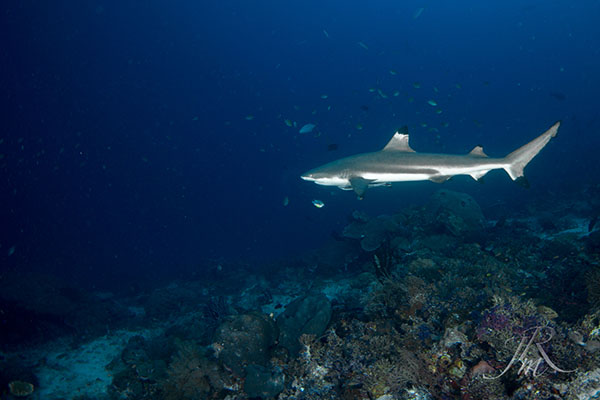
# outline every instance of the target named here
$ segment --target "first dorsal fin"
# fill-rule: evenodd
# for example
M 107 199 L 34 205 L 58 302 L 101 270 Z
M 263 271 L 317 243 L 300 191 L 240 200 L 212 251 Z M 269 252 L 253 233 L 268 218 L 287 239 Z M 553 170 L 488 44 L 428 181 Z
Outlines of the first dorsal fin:
M 408 130 L 406 126 L 404 126 L 397 131 L 388 143 L 383 149 L 383 151 L 396 151 L 411 152 L 415 152 L 409 145 L 409 139 Z
M 476 156 L 484 157 L 488 157 L 484 152 L 482 146 L 476 146 L 469 154 L 469 155 Z

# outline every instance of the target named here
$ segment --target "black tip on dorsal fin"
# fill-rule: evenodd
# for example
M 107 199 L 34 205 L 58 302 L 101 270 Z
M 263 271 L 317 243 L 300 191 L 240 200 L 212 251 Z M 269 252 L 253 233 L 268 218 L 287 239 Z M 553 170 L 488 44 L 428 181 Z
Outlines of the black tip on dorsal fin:
M 383 149 L 383 151 L 394 151 L 415 152 L 411 147 L 410 149 L 408 130 L 407 126 L 402 126 L 404 127 L 399 128 L 396 132 L 391 139 Z

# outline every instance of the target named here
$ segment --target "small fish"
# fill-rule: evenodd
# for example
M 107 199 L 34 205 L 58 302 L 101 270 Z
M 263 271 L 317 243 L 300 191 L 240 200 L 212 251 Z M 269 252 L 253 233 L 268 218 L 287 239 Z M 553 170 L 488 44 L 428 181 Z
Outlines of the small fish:
M 416 9 L 414 13 L 413 14 L 413 18 L 414 20 L 418 19 L 421 15 L 423 13 L 424 9 L 425 8 L 421 7 L 417 9 Z
M 358 130 L 362 130 L 363 128 L 362 124 L 358 123 L 357 125 L 356 123 L 356 129 Z
M 395 70 L 391 70 L 388 72 L 392 75 L 397 75 L 397 72 Z
M 250 121 L 254 119 L 255 117 L 252 115 L 248 115 L 244 118 L 249 121 Z
M 377 90 L 374 88 L 369 88 L 369 92 L 372 93 L 373 93 Z
M 430 105 L 435 107 L 436 105 L 437 107 L 437 102 L 433 100 L 428 100 L 427 104 L 428 103 Z
M 323 29 L 323 33 L 325 36 L 325 37 L 329 39 L 330 37 L 328 33 L 325 29 Z
M 437 115 L 438 114 L 442 114 L 443 111 L 441 109 L 437 109 L 439 110 L 436 110 Z
M 293 127 L 293 122 L 291 120 L 287 119 L 285 119 L 284 122 L 288 127 Z
M 397 97 L 401 94 L 400 93 L 399 91 L 395 91 L 393 94 L 394 97 Z
M 7 254 L 9 257 L 13 255 L 14 254 L 16 250 L 16 246 L 13 246 L 9 248 Z
M 358 45 L 364 49 L 367 50 L 369 50 L 368 46 L 364 43 L 364 42 L 361 41 L 357 42 L 357 44 Z
M 455 86 L 457 89 L 462 89 L 462 86 L 458 83 L 456 83 Z
M 319 97 L 322 99 L 327 99 L 328 97 L 328 95 L 326 94 L 324 94 Z
M 338 149 L 338 144 L 334 143 L 327 145 L 327 150 L 330 151 L 334 151 Z
M 420 88 L 421 88 L 421 84 L 418 82 L 414 82 L 413 85 L 413 87 L 417 89 Z
M 301 127 L 301 128 L 299 131 L 300 134 L 304 134 L 312 132 L 316 125 L 311 123 L 308 123 Z
M 325 206 L 324 202 L 320 200 L 316 199 L 315 198 L 312 202 L 312 203 L 315 207 L 320 209 L 321 208 Z
M 377 89 L 377 92 L 381 98 L 385 98 L 389 97 L 380 89 Z
M 283 200 L 283 206 L 285 207 L 289 205 L 289 197 L 287 196 L 285 196 Z

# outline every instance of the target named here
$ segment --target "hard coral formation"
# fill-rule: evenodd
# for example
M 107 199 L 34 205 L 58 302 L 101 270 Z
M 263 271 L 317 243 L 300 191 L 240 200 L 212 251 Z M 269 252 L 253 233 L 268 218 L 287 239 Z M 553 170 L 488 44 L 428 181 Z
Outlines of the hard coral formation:
M 277 367 L 273 370 L 259 365 L 249 365 L 247 369 L 247 375 L 244 381 L 244 391 L 249 397 L 256 398 L 273 398 L 275 397 L 284 390 L 285 378 L 281 368 Z
M 387 394 L 398 395 L 407 384 L 420 381 L 423 366 L 418 356 L 405 349 L 398 340 L 399 334 L 392 328 L 353 320 L 346 322 L 340 321 L 340 334 L 331 329 L 321 338 L 305 335 L 301 338 L 303 346 L 300 356 L 300 360 L 292 362 L 293 384 L 280 395 L 279 399 L 296 399 L 377 398 Z
M 214 348 L 217 349 L 216 356 L 226 367 L 232 370 L 240 376 L 245 375 L 245 369 L 247 365 L 252 364 L 265 365 L 270 357 L 270 349 L 276 342 L 279 336 L 279 330 L 276 324 L 269 316 L 257 312 L 228 317 L 216 330 L 214 340 Z
M 365 251 L 370 252 L 377 250 L 381 246 L 383 242 L 389 238 L 391 234 L 399 230 L 399 226 L 393 217 L 385 216 L 381 216 L 371 219 L 362 214 L 359 217 L 355 212 L 353 221 L 344 228 L 343 235 L 345 237 L 359 240 L 361 248 Z
M 474 199 L 468 194 L 442 189 L 435 193 L 431 198 L 427 206 L 427 208 L 432 218 L 432 223 L 436 225 L 441 229 L 457 237 L 463 237 L 467 235 L 472 235 L 482 231 L 484 227 L 485 219 L 480 207 Z
M 278 317 L 277 322 L 280 331 L 279 344 L 289 350 L 292 355 L 297 354 L 301 347 L 299 340 L 300 336 L 304 334 L 319 336 L 324 332 L 330 321 L 332 311 L 331 304 L 325 295 L 311 295 L 297 299 L 289 304 L 284 312 Z
M 168 369 L 168 377 L 163 384 L 163 388 L 165 399 L 192 400 L 210 398 L 221 398 L 221 394 L 236 388 L 234 381 L 231 375 L 215 362 L 208 359 L 200 350 L 196 345 L 188 342 L 181 342 L 178 346 L 178 350 L 171 363 Z

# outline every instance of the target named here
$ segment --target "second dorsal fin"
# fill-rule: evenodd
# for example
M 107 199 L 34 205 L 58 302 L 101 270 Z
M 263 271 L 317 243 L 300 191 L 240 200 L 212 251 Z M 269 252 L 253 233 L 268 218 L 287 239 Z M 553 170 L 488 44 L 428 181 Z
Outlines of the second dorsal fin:
M 469 154 L 469 155 L 483 157 L 488 157 L 484 152 L 482 146 L 476 146 Z

